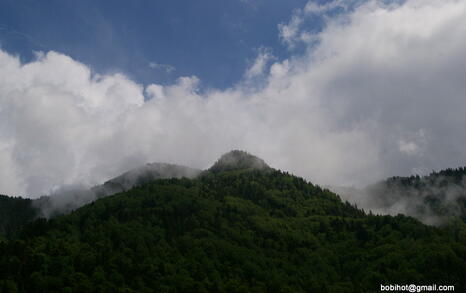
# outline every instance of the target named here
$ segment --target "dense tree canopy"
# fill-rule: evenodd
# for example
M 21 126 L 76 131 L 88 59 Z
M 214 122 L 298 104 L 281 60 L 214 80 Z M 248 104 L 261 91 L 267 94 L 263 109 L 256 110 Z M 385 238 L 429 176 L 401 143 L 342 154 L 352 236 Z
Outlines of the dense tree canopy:
M 0 242 L 0 292 L 365 292 L 378 291 L 381 284 L 449 284 L 465 289 L 466 275 L 466 227 L 461 220 L 442 228 L 426 226 L 414 219 L 400 215 L 395 217 L 370 215 L 342 200 L 334 194 L 297 177 L 276 170 L 238 169 L 228 169 L 204 173 L 196 179 L 161 179 L 140 186 L 123 193 L 100 199 L 69 214 L 49 220 L 39 219 L 24 228 L 18 237 Z
M 37 218 L 40 213 L 38 209 L 33 206 L 31 199 L 26 199 L 19 197 L 11 197 L 4 195 L 0 195 L 0 236 L 8 236 L 13 234 L 17 232 L 21 227 Z

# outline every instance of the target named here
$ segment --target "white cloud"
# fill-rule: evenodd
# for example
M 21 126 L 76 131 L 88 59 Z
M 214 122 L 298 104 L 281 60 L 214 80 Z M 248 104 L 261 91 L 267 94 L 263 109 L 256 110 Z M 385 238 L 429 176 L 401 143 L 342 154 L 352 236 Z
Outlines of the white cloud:
M 258 55 L 251 66 L 248 68 L 245 74 L 245 77 L 250 79 L 264 74 L 268 64 L 275 57 L 271 54 L 270 50 L 263 48 L 261 48 L 258 53 Z
M 401 140 L 399 142 L 399 149 L 402 153 L 411 154 L 409 155 L 418 153 L 419 149 L 419 146 L 415 143 L 411 141 L 407 141 Z
M 351 10 L 355 9 L 361 5 L 368 2 L 367 0 L 334 0 L 323 3 L 319 3 L 314 0 L 310 0 L 303 9 L 295 9 L 291 18 L 288 23 L 280 23 L 278 26 L 280 39 L 281 39 L 283 43 L 287 45 L 289 49 L 294 49 L 299 44 L 311 45 L 319 42 L 319 35 L 316 29 L 308 26 L 306 26 L 306 21 L 310 19 L 316 21 L 320 19 L 325 22 L 325 21 L 329 16 L 328 15 L 332 13 L 336 15 L 340 15 L 340 20 L 343 20 L 343 16 L 347 15 Z M 377 2 L 378 6 L 383 2 Z M 316 22 L 313 26 L 317 26 Z
M 306 14 L 311 13 L 317 14 L 320 13 L 325 13 L 333 10 L 337 8 L 346 9 L 348 9 L 349 5 L 350 5 L 355 2 L 353 1 L 334 0 L 324 3 L 318 3 L 314 1 L 309 1 L 305 6 L 303 10 Z
M 184 77 L 171 86 L 150 85 L 145 88 L 120 74 L 97 76 L 88 67 L 59 53 L 50 52 L 27 64 L 21 64 L 16 57 L 0 51 L 0 193 L 39 195 L 66 184 L 95 184 L 140 164 L 155 161 L 173 162 L 201 168 L 207 167 L 221 154 L 234 148 L 241 148 L 258 155 L 275 167 L 288 170 L 320 184 L 355 184 L 368 183 L 388 175 L 402 175 L 414 169 L 430 170 L 466 164 L 466 137 L 464 133 L 466 101 L 464 94 L 466 90 L 466 2 L 453 0 L 411 0 L 402 5 L 387 5 L 373 0 L 345 14 L 327 19 L 326 28 L 318 35 L 319 43 L 304 55 L 271 64 L 270 73 L 264 75 L 265 85 L 251 91 L 247 82 L 226 90 L 212 90 L 200 94 L 196 77 Z M 406 156 L 417 149 L 422 155 Z M 144 101 L 144 93 L 153 99 Z
M 291 19 L 288 23 L 282 23 L 278 25 L 279 32 L 281 40 L 289 47 L 292 49 L 301 38 L 301 26 L 303 22 L 302 10 L 297 10 L 294 14 Z
M 419 156 L 423 155 L 423 151 L 425 147 L 428 143 L 428 138 L 425 129 L 421 129 L 416 132 L 412 134 L 409 135 L 409 137 L 400 139 L 398 143 L 399 149 L 399 151 L 407 155 L 415 155 Z M 419 167 L 415 167 L 414 169 L 419 169 Z
M 153 69 L 157 69 L 162 70 L 169 74 L 175 71 L 177 69 L 173 66 L 168 64 L 162 64 L 155 62 L 150 62 L 149 65 L 149 67 Z

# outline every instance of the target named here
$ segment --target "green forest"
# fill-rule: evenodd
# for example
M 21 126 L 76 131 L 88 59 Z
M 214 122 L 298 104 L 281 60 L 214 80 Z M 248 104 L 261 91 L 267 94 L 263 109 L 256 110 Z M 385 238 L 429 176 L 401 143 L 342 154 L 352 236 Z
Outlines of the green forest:
M 425 176 L 414 175 L 407 177 L 392 177 L 367 187 L 364 191 L 369 195 L 371 200 L 374 202 L 373 206 L 380 209 L 385 209 L 403 202 L 410 204 L 410 215 L 414 216 L 419 219 L 436 218 L 435 223 L 440 224 L 448 223 L 458 217 L 466 223 L 466 167 L 455 168 L 451 168 L 436 172 L 432 172 Z
M 31 222 L 26 220 L 37 212 L 26 204 L 18 208 L 24 211 L 23 220 L 4 231 L 0 242 L 0 292 L 379 292 L 381 284 L 436 284 L 455 285 L 458 293 L 466 288 L 466 223 L 457 217 L 441 227 L 426 226 L 414 218 L 400 215 L 394 217 L 374 215 L 343 201 L 335 194 L 303 179 L 269 167 L 257 158 L 240 153 L 232 153 L 240 160 L 226 161 L 221 159 L 209 170 L 205 171 L 195 178 L 159 179 L 135 187 L 127 191 L 99 199 L 68 214 L 49 219 L 39 218 Z

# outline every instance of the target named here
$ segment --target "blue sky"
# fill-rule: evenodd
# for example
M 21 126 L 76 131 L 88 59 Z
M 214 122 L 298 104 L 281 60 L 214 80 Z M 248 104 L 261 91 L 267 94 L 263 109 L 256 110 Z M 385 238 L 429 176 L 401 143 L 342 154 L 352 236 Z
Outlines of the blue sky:
M 253 61 L 261 48 L 267 48 L 279 59 L 285 59 L 290 53 L 280 40 L 277 25 L 288 21 L 293 10 L 304 7 L 306 0 L 202 0 L 190 1 L 136 0 L 132 1 L 122 0 L 103 1 L 85 0 L 80 1 L 60 0 L 35 1 L 31 0 L 1 0 L 0 5 L 0 44 L 3 50 L 20 56 L 23 61 L 30 61 L 34 56 L 32 51 L 45 51 L 54 50 L 67 55 L 89 66 L 96 72 L 105 73 L 118 71 L 123 72 L 135 81 L 145 84 L 155 82 L 163 84 L 172 83 L 177 77 L 195 75 L 202 81 L 202 87 L 226 88 L 239 81 L 247 68 Z

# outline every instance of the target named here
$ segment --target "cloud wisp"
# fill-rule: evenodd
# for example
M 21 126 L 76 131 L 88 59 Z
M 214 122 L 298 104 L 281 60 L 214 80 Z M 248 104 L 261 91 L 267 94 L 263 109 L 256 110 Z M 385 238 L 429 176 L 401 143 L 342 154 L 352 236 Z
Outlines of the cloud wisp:
M 177 69 L 173 66 L 168 64 L 162 64 L 155 62 L 150 62 L 149 65 L 150 68 L 153 69 L 161 70 L 169 74 L 174 72 Z
M 41 55 L 33 62 L 22 64 L 17 57 L 0 50 L 0 184 L 0 193 L 35 197 L 72 184 L 94 185 L 144 163 L 157 161 L 174 163 L 205 169 L 222 154 L 232 149 L 244 149 L 262 158 L 272 166 L 290 171 L 319 184 L 356 185 L 370 183 L 389 175 L 406 175 L 416 170 L 427 171 L 466 164 L 465 108 L 466 74 L 466 2 L 454 0 L 409 0 L 404 3 L 388 5 L 380 1 L 370 1 L 346 12 L 326 19 L 325 28 L 315 36 L 317 41 L 305 54 L 265 65 L 268 57 L 264 54 L 245 74 L 245 82 L 225 90 L 198 91 L 199 80 L 195 77 L 182 77 L 176 84 L 165 86 L 154 84 L 144 87 L 120 74 L 98 75 L 85 65 L 67 56 L 53 51 Z M 263 72 L 262 86 L 256 87 L 248 79 L 255 78 L 257 72 Z

